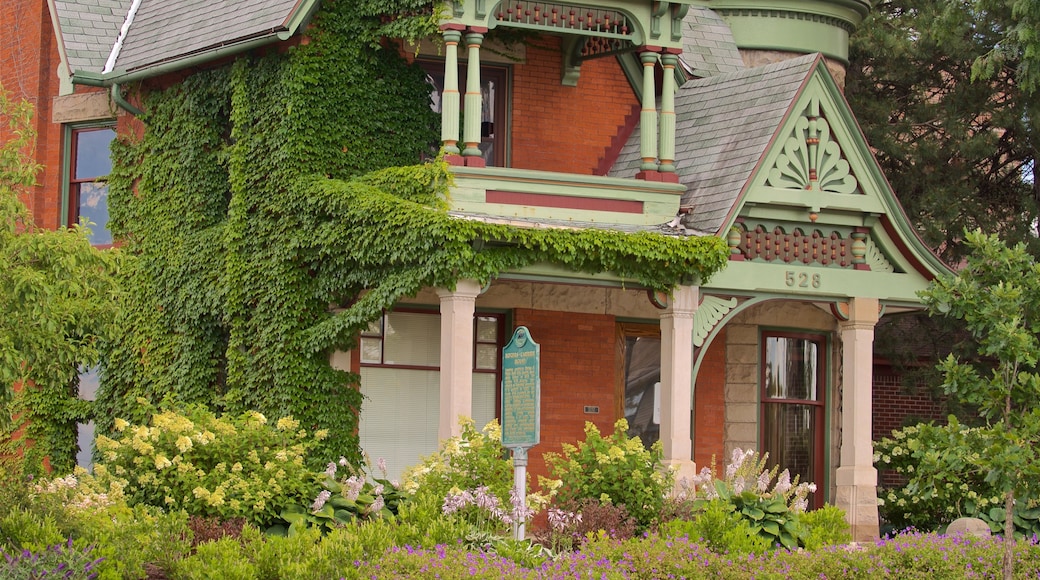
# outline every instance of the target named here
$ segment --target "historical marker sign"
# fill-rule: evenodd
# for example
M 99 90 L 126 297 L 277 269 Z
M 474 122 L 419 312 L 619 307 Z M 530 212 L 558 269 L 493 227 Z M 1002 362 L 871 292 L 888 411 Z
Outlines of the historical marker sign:
M 514 333 L 510 341 L 503 349 L 502 380 L 502 443 L 505 448 L 527 448 L 538 444 L 540 436 L 540 346 L 533 341 L 527 328 L 520 326 Z

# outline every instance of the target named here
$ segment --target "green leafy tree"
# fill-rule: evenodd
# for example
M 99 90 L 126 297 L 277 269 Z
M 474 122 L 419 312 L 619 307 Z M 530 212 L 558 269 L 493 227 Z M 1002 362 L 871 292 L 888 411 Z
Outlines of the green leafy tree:
M 980 354 L 987 364 L 966 364 L 951 355 L 939 364 L 945 376 L 943 386 L 948 395 L 975 407 L 986 423 L 969 437 L 950 437 L 948 445 L 928 453 L 922 463 L 931 475 L 946 478 L 958 470 L 975 470 L 1004 497 L 1005 578 L 1011 578 L 1015 501 L 1035 497 L 1040 485 L 1040 393 L 1040 371 L 1037 367 L 1040 354 L 1040 266 L 1021 243 L 1009 248 L 996 237 L 976 231 L 967 233 L 966 240 L 972 251 L 964 268 L 955 276 L 937 279 L 922 296 L 930 312 L 963 321 L 968 330 L 978 342 Z M 932 490 L 940 481 L 920 482 L 919 489 L 927 496 L 930 482 Z
M 0 456 L 25 451 L 30 471 L 36 471 L 46 456 L 57 470 L 71 470 L 75 453 L 76 422 L 86 420 L 90 408 L 77 398 L 77 368 L 98 363 L 98 340 L 106 334 L 117 307 L 114 273 L 119 251 L 99 251 L 90 245 L 85 227 L 50 231 L 38 229 L 20 197 L 34 183 L 39 167 L 31 161 L 36 136 L 32 128 L 32 109 L 28 103 L 13 101 L 0 86 L 0 119 L 10 136 L 0 143 L 0 405 Z M 29 449 L 22 449 L 23 441 L 12 439 L 14 429 L 25 423 L 24 438 L 33 442 Z
M 1037 0 L 1001 1 L 888 0 L 879 2 L 851 40 L 846 93 L 881 166 L 923 240 L 951 265 L 960 262 L 966 251 L 962 232 L 976 229 L 996 233 L 1013 244 L 1024 240 L 1035 254 L 1040 248 L 1036 234 L 1040 186 L 1035 163 L 1039 140 L 1040 104 L 1030 93 L 1036 77 L 1025 51 L 1006 51 L 1008 35 L 1038 43 L 1035 30 L 1018 26 L 1019 5 L 1038 5 Z M 978 75 L 979 62 L 987 62 L 985 78 Z

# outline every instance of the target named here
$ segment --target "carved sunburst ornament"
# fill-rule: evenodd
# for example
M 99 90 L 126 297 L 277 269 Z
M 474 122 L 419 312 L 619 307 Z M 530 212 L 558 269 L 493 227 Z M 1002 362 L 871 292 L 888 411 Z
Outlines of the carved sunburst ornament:
M 858 183 L 837 142 L 832 140 L 829 124 L 821 114 L 819 98 L 814 97 L 803 115 L 797 119 L 793 133 L 784 143 L 783 151 L 768 175 L 767 184 L 773 187 L 847 194 L 858 193 Z

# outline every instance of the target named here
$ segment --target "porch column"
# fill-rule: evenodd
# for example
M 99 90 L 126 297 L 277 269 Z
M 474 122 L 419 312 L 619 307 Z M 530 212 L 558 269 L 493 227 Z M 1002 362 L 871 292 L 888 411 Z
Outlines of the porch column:
M 458 46 L 462 36 L 460 30 L 450 29 L 445 29 L 442 33 L 445 45 L 445 55 L 444 84 L 441 103 L 441 137 L 445 153 L 449 155 L 460 155 L 460 150 L 458 146 L 459 134 L 460 96 L 458 78 Z
M 698 307 L 699 293 L 697 286 L 678 286 L 674 291 L 667 309 L 660 315 L 661 343 L 660 436 L 663 448 L 663 460 L 665 464 L 676 469 L 676 480 L 682 477 L 693 477 L 696 473 L 696 467 L 692 459 L 691 417 L 693 386 L 693 343 L 692 339 L 694 315 Z
M 471 28 L 464 37 L 468 48 L 467 75 L 466 91 L 464 104 L 463 137 L 465 148 L 462 153 L 466 165 L 479 166 L 484 166 L 484 161 L 479 147 L 481 139 L 482 101 L 480 69 L 480 49 L 484 36 L 482 32 Z
M 872 432 L 872 374 L 874 329 L 879 317 L 879 301 L 873 298 L 854 298 L 849 301 L 849 319 L 840 324 L 842 347 L 842 392 L 840 465 L 837 469 L 835 505 L 846 512 L 854 541 L 865 541 L 876 539 L 880 533 L 877 500 L 877 472 L 873 465 Z
M 476 296 L 480 293 L 481 287 L 475 280 L 464 279 L 457 282 L 455 291 L 437 287 L 436 292 L 440 300 L 440 359 L 439 390 L 440 396 L 438 438 L 441 441 L 460 434 L 459 421 L 460 416 L 472 417 L 473 328 Z
M 657 171 L 658 120 L 656 106 L 655 67 L 658 57 L 657 53 L 646 49 L 640 56 L 643 68 L 642 99 L 642 106 L 640 119 L 641 155 L 642 161 L 641 168 L 642 172 Z
M 674 176 L 676 168 L 674 164 L 675 154 L 676 118 L 674 101 L 675 91 L 675 68 L 678 61 L 678 55 L 671 52 L 665 52 L 661 57 L 663 73 L 660 121 L 660 141 L 659 152 L 660 162 L 659 171 Z

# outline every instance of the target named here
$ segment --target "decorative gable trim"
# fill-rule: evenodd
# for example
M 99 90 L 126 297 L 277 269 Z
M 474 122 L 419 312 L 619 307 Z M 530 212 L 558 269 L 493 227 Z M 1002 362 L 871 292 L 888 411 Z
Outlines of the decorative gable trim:
M 832 139 L 829 123 L 822 113 L 819 96 L 813 96 L 801 116 L 796 119 L 792 132 L 783 143 L 783 152 L 768 172 L 766 183 L 772 187 L 844 194 L 861 194 L 857 180 L 837 141 Z

